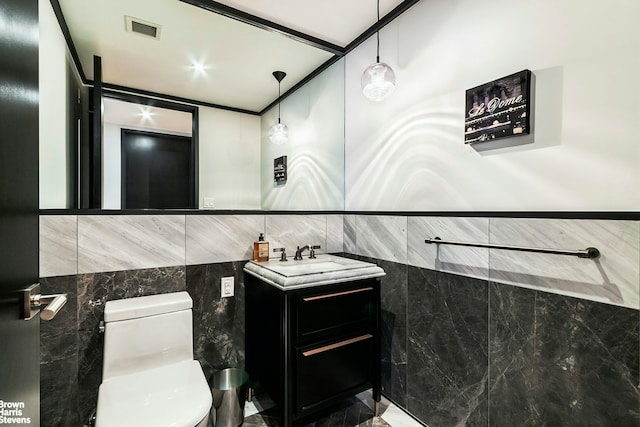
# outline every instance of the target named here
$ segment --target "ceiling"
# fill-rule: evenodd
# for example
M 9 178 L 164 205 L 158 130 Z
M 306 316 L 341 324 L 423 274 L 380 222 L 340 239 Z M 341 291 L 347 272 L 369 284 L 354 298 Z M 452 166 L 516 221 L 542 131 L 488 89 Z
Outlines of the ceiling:
M 356 39 L 376 23 L 376 0 L 260 0 L 225 0 L 218 2 L 202 0 L 56 0 L 59 4 L 85 78 L 93 81 L 93 55 L 102 57 L 102 80 L 107 88 L 119 86 L 258 113 L 271 104 L 278 97 L 278 84 L 271 73 L 277 70 L 285 71 L 287 75 L 280 85 L 283 94 L 327 61 L 343 55 Z M 159 40 L 125 31 L 125 15 L 161 26 Z M 380 0 L 381 18 L 400 5 L 417 1 Z
M 165 133 L 175 133 L 187 136 L 191 136 L 193 124 L 191 112 L 187 112 L 163 108 L 155 106 L 142 105 L 106 97 L 103 100 L 103 120 L 105 124 L 113 124 L 130 128 L 141 129 Z

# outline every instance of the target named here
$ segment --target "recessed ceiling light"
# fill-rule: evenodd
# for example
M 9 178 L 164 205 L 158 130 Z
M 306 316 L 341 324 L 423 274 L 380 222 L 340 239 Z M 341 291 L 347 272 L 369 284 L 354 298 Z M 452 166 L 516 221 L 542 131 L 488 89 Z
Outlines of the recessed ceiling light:
M 140 113 L 140 115 L 143 121 L 151 121 L 152 119 L 153 113 L 147 108 L 148 109 L 141 108 Z
M 195 74 L 205 74 L 207 69 L 210 67 L 206 66 L 203 62 L 198 61 L 194 61 L 191 66 L 191 68 Z

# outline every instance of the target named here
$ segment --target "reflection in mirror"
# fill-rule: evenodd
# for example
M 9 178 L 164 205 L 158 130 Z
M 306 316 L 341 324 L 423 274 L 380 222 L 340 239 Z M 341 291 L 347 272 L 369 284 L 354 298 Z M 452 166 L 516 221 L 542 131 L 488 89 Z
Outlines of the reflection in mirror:
M 240 32 L 233 40 L 245 40 L 248 33 L 255 36 L 254 48 L 267 43 L 281 43 L 278 48 L 262 48 L 261 52 L 269 52 L 269 61 L 232 49 L 233 57 L 241 59 L 242 73 L 257 74 L 255 78 L 243 78 L 241 73 L 230 73 L 234 89 L 229 104 L 234 105 L 250 96 L 258 99 L 251 109 L 239 111 L 217 108 L 212 104 L 195 100 L 201 97 L 205 99 L 215 93 L 202 85 L 203 81 L 187 78 L 159 79 L 156 72 L 178 63 L 160 52 L 169 46 L 154 41 L 154 51 L 172 65 L 148 74 L 138 71 L 143 62 L 117 62 L 99 49 L 102 40 L 112 48 L 148 43 L 137 35 L 117 43 L 114 39 L 127 37 L 118 18 L 112 28 L 103 28 L 93 44 L 85 40 L 95 28 L 87 17 L 96 13 L 77 15 L 83 19 L 74 20 L 74 8 L 86 6 L 85 2 L 73 0 L 62 4 L 72 37 L 81 57 L 102 56 L 103 76 L 107 90 L 122 92 L 131 87 L 131 93 L 163 98 L 188 82 L 196 81 L 195 91 L 177 102 L 197 110 L 198 124 L 193 135 L 198 139 L 198 161 L 196 165 L 196 208 L 218 210 L 339 210 L 344 208 L 344 61 L 340 60 L 284 99 L 281 105 L 281 115 L 290 128 L 291 139 L 276 150 L 267 143 L 268 138 L 262 129 L 270 127 L 274 118 L 273 108 L 263 110 L 274 97 L 272 70 L 281 69 L 297 82 L 332 55 L 319 49 L 309 47 L 276 33 L 259 30 L 250 25 L 229 23 Z M 89 61 L 83 70 L 76 67 L 50 2 L 41 2 L 40 23 L 40 209 L 72 209 L 80 207 L 78 182 L 81 174 L 94 172 L 80 171 L 80 145 L 89 139 L 88 122 L 90 78 L 93 74 Z M 105 158 L 108 169 L 101 172 L 104 194 L 102 209 L 122 209 L 116 162 Z M 287 154 L 290 169 L 289 180 L 285 186 L 273 187 L 273 159 Z M 154 84 L 167 83 L 166 89 L 146 88 L 141 84 L 113 81 L 110 72 L 113 67 L 139 81 L 149 81 Z M 112 119 L 105 118 L 104 123 L 105 139 L 110 138 Z M 133 129 L 143 129 L 139 116 L 136 122 L 126 124 Z M 199 37 L 208 49 L 212 39 Z M 297 54 L 298 50 L 308 51 L 313 58 Z M 183 130 L 171 130 L 179 135 L 189 133 Z M 115 3 L 104 3 L 104 7 L 115 7 Z M 116 2 L 126 6 L 132 2 Z M 259 67 L 268 67 L 263 74 Z M 192 8 L 199 16 L 202 11 Z M 106 157 L 117 154 L 105 152 Z M 186 4 L 176 2 L 181 8 Z
M 191 154 L 197 151 L 192 137 L 193 113 L 123 101 L 105 96 L 103 100 L 103 168 L 102 172 L 103 192 L 103 209 L 174 208 L 195 208 L 194 185 L 196 171 Z

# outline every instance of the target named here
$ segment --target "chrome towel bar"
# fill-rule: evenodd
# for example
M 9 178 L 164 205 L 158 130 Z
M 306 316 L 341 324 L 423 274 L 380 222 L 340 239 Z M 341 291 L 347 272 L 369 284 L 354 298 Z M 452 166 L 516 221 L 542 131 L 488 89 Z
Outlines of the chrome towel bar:
M 462 242 L 443 240 L 438 237 L 431 239 L 426 239 L 424 243 L 431 244 L 442 244 L 458 246 L 476 247 L 485 248 L 510 250 L 528 252 L 542 253 L 562 255 L 576 256 L 580 258 L 585 258 L 594 259 L 600 257 L 600 251 L 594 247 L 589 247 L 583 250 L 568 250 L 554 249 L 538 248 L 504 245 L 478 243 Z

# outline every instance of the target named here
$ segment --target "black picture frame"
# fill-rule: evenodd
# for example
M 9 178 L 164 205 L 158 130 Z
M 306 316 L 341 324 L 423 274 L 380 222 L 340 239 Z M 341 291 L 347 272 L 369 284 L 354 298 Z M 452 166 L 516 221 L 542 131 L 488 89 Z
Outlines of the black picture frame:
M 504 138 L 530 134 L 531 130 L 531 85 L 532 75 L 531 71 L 527 69 L 475 87 L 466 91 L 466 103 L 464 139 L 465 144 L 474 144 Z
M 287 156 L 281 156 L 281 157 L 274 159 L 274 182 L 277 184 L 282 184 L 286 183 L 287 179 Z

